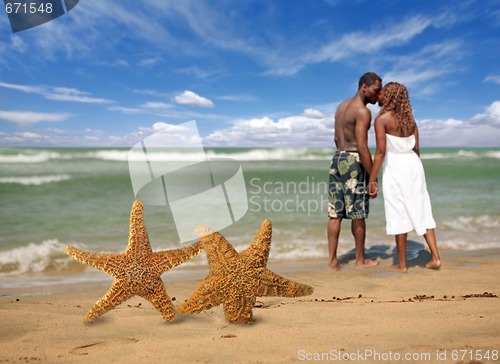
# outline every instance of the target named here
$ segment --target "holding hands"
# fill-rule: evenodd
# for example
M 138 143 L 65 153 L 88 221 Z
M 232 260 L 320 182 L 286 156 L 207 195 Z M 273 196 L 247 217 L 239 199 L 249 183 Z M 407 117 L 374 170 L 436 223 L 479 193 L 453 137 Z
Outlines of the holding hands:
M 373 199 L 377 197 L 378 191 L 378 183 L 376 182 L 369 182 L 368 187 L 368 192 L 371 199 Z

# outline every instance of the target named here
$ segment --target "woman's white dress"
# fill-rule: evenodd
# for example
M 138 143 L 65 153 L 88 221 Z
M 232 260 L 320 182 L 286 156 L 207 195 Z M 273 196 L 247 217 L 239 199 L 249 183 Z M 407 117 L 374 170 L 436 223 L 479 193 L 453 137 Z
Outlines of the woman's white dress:
M 383 190 L 387 234 L 393 235 L 406 233 L 415 230 L 418 235 L 424 235 L 427 229 L 435 228 L 436 224 L 433 218 L 430 199 L 426 186 L 425 174 L 421 160 L 413 150 L 415 143 L 415 136 L 401 137 L 386 134 L 386 153 L 384 162 L 382 186 Z

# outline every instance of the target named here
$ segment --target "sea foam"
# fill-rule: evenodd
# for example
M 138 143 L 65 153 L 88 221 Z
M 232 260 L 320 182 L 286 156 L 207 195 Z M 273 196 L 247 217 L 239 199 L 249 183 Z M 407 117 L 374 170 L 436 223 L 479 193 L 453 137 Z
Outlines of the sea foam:
M 19 247 L 4 251 L 0 251 L 0 276 L 23 274 L 24 273 L 38 273 L 46 271 L 50 269 L 54 269 L 58 270 L 65 267 L 72 260 L 64 253 L 65 245 L 61 243 L 56 239 L 50 239 L 38 244 L 32 243 L 26 246 Z
M 39 152 L 33 153 L 28 153 L 0 155 L 0 163 L 43 163 L 48 161 L 52 159 L 57 159 L 61 157 L 61 153 L 46 151 Z
M 500 217 L 496 216 L 486 215 L 479 216 L 459 216 L 453 219 L 444 220 L 441 224 L 445 227 L 457 231 L 478 232 L 490 229 L 498 229 L 500 226 Z
M 8 183 L 26 185 L 26 186 L 31 185 L 41 185 L 54 182 L 58 182 L 71 179 L 71 176 L 66 174 L 62 174 L 58 175 L 34 176 L 27 176 L 5 177 L 0 177 L 0 183 Z

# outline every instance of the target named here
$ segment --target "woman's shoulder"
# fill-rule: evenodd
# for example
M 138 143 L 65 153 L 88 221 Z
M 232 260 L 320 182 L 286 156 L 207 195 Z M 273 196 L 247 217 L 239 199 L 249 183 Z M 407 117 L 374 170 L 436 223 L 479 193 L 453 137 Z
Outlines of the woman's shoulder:
M 389 119 L 395 119 L 395 114 L 391 111 L 382 111 L 377 115 L 377 119 L 384 119 L 382 120 Z
M 389 124 L 394 123 L 396 119 L 394 115 L 391 111 L 387 111 L 377 115 L 375 122 L 381 125 L 385 125 Z
M 385 133 L 395 135 L 399 134 L 398 133 L 397 120 L 393 112 L 391 111 L 387 111 L 378 115 L 375 121 L 375 125 L 376 129 L 381 130 L 383 129 Z

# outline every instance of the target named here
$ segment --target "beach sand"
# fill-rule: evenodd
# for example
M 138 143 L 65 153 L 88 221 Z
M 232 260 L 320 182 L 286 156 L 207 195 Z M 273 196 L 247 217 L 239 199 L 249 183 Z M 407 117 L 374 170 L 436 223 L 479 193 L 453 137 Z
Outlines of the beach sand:
M 117 308 L 105 314 L 92 324 L 82 323 L 87 311 L 109 289 L 109 283 L 65 287 L 72 292 L 37 295 L 26 295 L 26 291 L 10 291 L 0 298 L 0 363 L 42 362 L 47 363 L 141 363 L 146 362 L 195 363 L 270 363 L 307 361 L 367 363 L 374 362 L 448 363 L 499 362 L 500 338 L 500 298 L 491 296 L 500 296 L 500 249 L 473 252 L 441 251 L 444 267 L 438 271 L 424 269 L 418 261 L 406 275 L 390 271 L 391 259 L 383 259 L 378 267 L 365 270 L 356 270 L 351 262 L 337 273 L 325 268 L 326 260 L 269 264 L 269 268 L 287 278 L 312 285 L 316 290 L 311 296 L 299 298 L 261 297 L 254 309 L 254 323 L 250 325 L 229 324 L 224 318 L 222 306 L 194 315 L 177 315 L 174 323 L 165 323 L 150 303 L 140 297 L 134 297 Z M 187 299 L 206 273 L 206 269 L 195 270 L 183 281 L 164 280 L 167 291 L 177 305 Z

